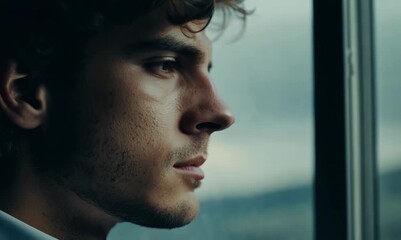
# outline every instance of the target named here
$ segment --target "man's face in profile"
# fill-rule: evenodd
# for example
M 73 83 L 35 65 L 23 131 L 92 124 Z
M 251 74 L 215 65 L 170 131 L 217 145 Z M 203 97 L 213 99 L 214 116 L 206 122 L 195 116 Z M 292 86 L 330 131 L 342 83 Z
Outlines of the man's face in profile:
M 170 24 L 167 20 L 161 20 L 159 12 L 154 12 L 128 27 L 111 27 L 101 32 L 88 42 L 86 54 L 86 65 L 82 78 L 68 96 L 73 114 L 62 122 L 51 123 L 53 112 L 59 112 L 62 106 L 50 102 L 58 94 L 49 90 L 49 125 L 45 126 L 48 142 L 57 141 L 59 129 L 66 125 L 75 137 L 68 148 L 70 152 L 59 152 L 60 156 L 53 156 L 67 159 L 62 168 L 55 169 L 58 180 L 64 186 L 76 193 L 79 197 L 112 215 L 138 224 L 155 227 L 177 227 L 188 223 L 196 216 L 199 206 L 194 190 L 198 187 L 204 176 L 200 168 L 207 157 L 207 145 L 211 133 L 229 127 L 235 119 L 218 97 L 209 74 L 211 66 L 211 43 L 204 31 L 194 33 L 188 30 L 202 29 L 206 23 L 202 21 L 190 22 L 184 28 Z

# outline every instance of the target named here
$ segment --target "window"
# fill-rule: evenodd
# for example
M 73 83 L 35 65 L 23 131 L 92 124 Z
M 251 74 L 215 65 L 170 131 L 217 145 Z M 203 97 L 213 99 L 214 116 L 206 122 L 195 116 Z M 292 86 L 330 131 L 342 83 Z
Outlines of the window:
M 339 239 L 358 240 L 369 240 L 378 239 L 387 240 L 400 238 L 399 224 L 401 215 L 398 206 L 401 197 L 397 183 L 400 178 L 399 169 L 401 164 L 398 143 L 400 139 L 400 116 L 397 104 L 398 89 L 400 89 L 399 72 L 397 64 L 400 57 L 398 45 L 400 38 L 397 26 L 401 5 L 396 1 L 350 0 L 334 2 L 324 2 L 315 0 L 314 5 L 315 98 L 316 108 L 316 170 L 315 207 L 316 211 L 315 228 L 315 239 L 335 240 Z
M 379 195 L 380 211 L 380 240 L 395 240 L 400 238 L 401 232 L 399 225 L 401 221 L 401 208 L 399 207 L 401 196 L 401 189 L 399 184 L 401 181 L 401 149 L 399 146 L 401 142 L 401 110 L 399 102 L 401 85 L 401 68 L 398 66 L 401 61 L 401 29 L 399 29 L 401 2 L 396 0 L 391 0 L 381 1 L 375 0 L 375 30 L 376 50 L 377 104 L 378 138 L 378 164 L 380 175 Z

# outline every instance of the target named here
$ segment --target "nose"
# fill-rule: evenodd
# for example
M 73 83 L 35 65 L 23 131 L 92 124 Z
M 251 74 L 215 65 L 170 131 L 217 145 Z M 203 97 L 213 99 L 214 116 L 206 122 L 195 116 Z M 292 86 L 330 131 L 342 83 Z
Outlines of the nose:
M 210 89 L 200 88 L 202 89 L 197 89 L 196 93 L 190 95 L 191 101 L 187 101 L 193 103 L 191 107 L 186 110 L 182 116 L 180 123 L 180 130 L 184 133 L 190 135 L 194 135 L 204 133 L 212 134 L 214 132 L 223 130 L 231 126 L 235 122 L 235 118 L 232 112 L 228 108 L 224 102 L 218 97 L 215 89 L 213 85 L 209 85 Z
M 216 131 L 220 131 L 225 129 L 231 126 L 235 122 L 235 118 L 231 111 L 223 104 L 220 106 L 213 106 L 213 108 L 200 107 L 187 111 L 182 117 L 180 123 L 180 128 L 182 132 L 189 135 L 193 135 L 202 133 L 206 133 L 210 134 Z

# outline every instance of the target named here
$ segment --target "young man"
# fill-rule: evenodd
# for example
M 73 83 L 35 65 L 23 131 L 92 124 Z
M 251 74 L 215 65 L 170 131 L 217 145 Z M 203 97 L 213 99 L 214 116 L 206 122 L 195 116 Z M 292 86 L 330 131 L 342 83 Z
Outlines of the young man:
M 217 95 L 209 74 L 211 67 L 211 43 L 204 31 L 215 9 L 220 7 L 226 14 L 233 10 L 245 17 L 246 11 L 235 0 L 119 0 L 78 1 L 66 0 L 3 0 L 0 4 L 0 200 L 0 239 L 105 239 L 110 229 L 119 221 L 127 221 L 150 227 L 170 228 L 182 226 L 192 221 L 198 212 L 198 201 L 194 194 L 204 175 L 200 167 L 206 160 L 208 139 L 212 133 L 229 127 L 234 121 L 234 117 Z

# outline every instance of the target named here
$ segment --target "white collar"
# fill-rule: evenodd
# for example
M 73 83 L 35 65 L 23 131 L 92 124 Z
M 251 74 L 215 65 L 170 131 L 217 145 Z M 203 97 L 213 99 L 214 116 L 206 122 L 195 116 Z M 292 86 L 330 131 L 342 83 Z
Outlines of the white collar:
M 0 210 L 0 239 L 15 239 L 38 240 L 57 240 L 57 239 L 37 229 L 6 213 Z

